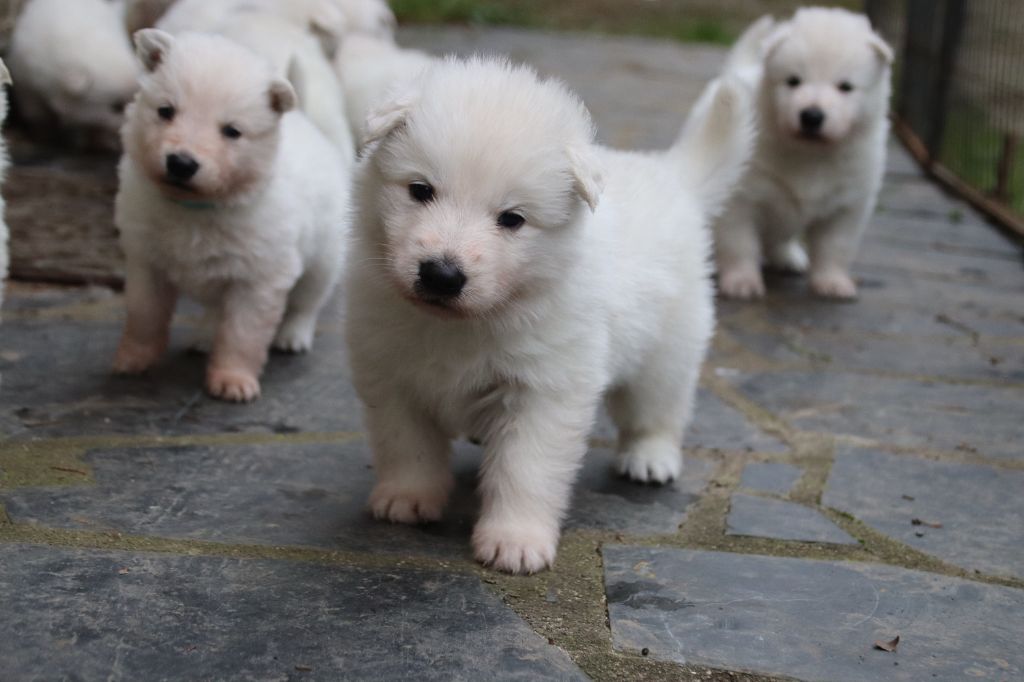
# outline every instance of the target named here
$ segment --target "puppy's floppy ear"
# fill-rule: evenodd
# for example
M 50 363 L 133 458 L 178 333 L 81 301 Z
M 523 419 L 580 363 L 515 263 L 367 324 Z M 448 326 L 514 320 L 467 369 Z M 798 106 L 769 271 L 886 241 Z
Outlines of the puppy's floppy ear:
M 272 110 L 282 115 L 296 108 L 298 101 L 298 97 L 294 88 L 288 81 L 282 78 L 275 78 L 271 83 L 268 91 L 269 103 Z
M 602 167 L 591 149 L 571 147 L 566 150 L 570 164 L 570 168 L 574 178 L 574 189 L 583 201 L 587 203 L 592 212 L 596 211 L 605 184 Z
M 156 29 L 143 29 L 135 33 L 133 37 L 136 50 L 136 54 L 146 70 L 152 72 L 156 70 L 164 60 L 174 44 L 175 40 L 173 36 L 163 31 Z
M 761 44 L 761 50 L 762 58 L 766 59 L 790 37 L 792 31 L 791 26 L 787 23 L 780 24 L 766 36 Z
M 360 152 L 368 146 L 383 139 L 405 124 L 410 112 L 419 100 L 419 92 L 414 89 L 408 89 L 397 94 L 372 110 L 366 118 L 360 146 Z
M 887 65 L 891 65 L 894 60 L 894 53 L 891 47 L 876 33 L 872 32 L 868 42 L 871 47 L 883 61 Z

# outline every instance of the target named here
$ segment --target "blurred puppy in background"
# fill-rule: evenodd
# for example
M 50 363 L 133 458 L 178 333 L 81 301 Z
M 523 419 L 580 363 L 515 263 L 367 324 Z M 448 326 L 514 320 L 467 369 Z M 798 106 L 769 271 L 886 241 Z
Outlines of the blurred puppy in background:
M 732 82 L 711 84 L 672 149 L 661 154 L 620 152 L 596 146 L 589 112 L 563 85 L 498 60 L 441 61 L 370 113 L 365 131 L 370 153 L 361 171 L 356 228 L 347 269 L 347 333 L 355 385 L 363 401 L 378 480 L 369 500 L 375 517 L 405 524 L 439 520 L 454 482 L 449 465 L 451 439 L 461 435 L 478 436 L 485 449 L 480 481 L 482 513 L 472 536 L 477 560 L 510 573 L 532 573 L 552 564 L 570 493 L 602 395 L 619 430 L 619 472 L 639 482 L 664 483 L 682 473 L 682 436 L 692 413 L 699 374 L 714 325 L 709 222 L 729 195 L 751 152 L 753 110 L 745 89 Z
M 726 296 L 744 299 L 765 295 L 761 263 L 801 273 L 809 270 L 811 289 L 820 296 L 839 299 L 855 299 L 858 290 L 849 270 L 874 209 L 885 166 L 892 50 L 872 29 L 866 17 L 839 9 L 809 8 L 798 10 L 792 19 L 776 26 L 768 19 L 758 21 L 739 42 L 727 67 L 758 91 L 760 130 L 755 157 L 728 209 L 715 225 L 716 255 L 720 290 Z
M 295 108 L 295 91 L 258 56 L 223 37 L 188 33 L 177 38 L 153 28 L 135 34 L 138 52 L 146 71 L 123 132 L 124 149 L 115 217 L 126 256 L 127 322 L 114 364 L 117 373 L 140 373 L 158 361 L 167 348 L 170 323 L 178 293 L 197 299 L 207 310 L 205 330 L 211 350 L 205 383 L 211 396 L 231 401 L 251 401 L 260 395 L 259 377 L 271 346 L 298 353 L 312 348 L 317 317 L 341 273 L 347 218 L 349 176 L 324 136 Z
M 277 75 L 290 81 L 298 95 L 299 106 L 334 144 L 345 164 L 354 161 L 355 146 L 346 114 L 344 94 L 321 42 L 317 38 L 329 37 L 328 43 L 335 46 L 348 24 L 334 0 L 178 0 L 157 22 L 156 27 L 172 34 L 187 32 L 216 33 L 241 44 L 270 62 Z
M 117 150 L 118 132 L 124 120 L 124 110 L 137 88 L 138 68 L 123 22 L 123 3 L 104 0 L 28 0 L 14 27 L 7 60 L 16 82 L 15 102 L 19 113 L 38 137 L 63 138 L 76 146 Z

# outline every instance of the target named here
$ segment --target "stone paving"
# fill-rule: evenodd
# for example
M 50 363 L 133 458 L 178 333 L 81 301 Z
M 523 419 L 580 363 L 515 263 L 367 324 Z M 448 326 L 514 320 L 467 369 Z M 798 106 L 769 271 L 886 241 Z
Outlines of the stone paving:
M 610 474 L 612 430 L 601 417 L 554 570 L 528 578 L 511 578 L 477 568 L 468 552 L 478 451 L 467 443 L 457 447 L 458 492 L 446 521 L 420 529 L 372 523 L 362 507 L 374 476 L 346 366 L 338 306 L 324 320 L 311 356 L 272 358 L 260 403 L 239 407 L 212 402 L 201 393 L 202 359 L 184 351 L 196 315 L 187 306 L 178 319 L 168 363 L 146 378 L 118 380 L 108 373 L 122 314 L 120 297 L 107 290 L 13 284 L 0 329 L 0 665 L 4 679 L 585 679 L 1018 680 L 1024 678 L 1024 278 L 1021 250 L 965 206 L 929 184 L 895 145 L 881 205 L 857 267 L 862 299 L 848 306 L 812 300 L 801 279 L 777 279 L 763 304 L 725 303 L 688 445 L 685 477 L 663 488 L 633 486 Z M 604 141 L 654 149 L 670 142 L 688 105 L 722 60 L 722 50 L 629 40 L 498 31 L 419 29 L 401 33 L 403 42 L 438 51 L 502 50 L 566 79 L 592 107 Z M 873 647 L 900 636 L 895 653 Z

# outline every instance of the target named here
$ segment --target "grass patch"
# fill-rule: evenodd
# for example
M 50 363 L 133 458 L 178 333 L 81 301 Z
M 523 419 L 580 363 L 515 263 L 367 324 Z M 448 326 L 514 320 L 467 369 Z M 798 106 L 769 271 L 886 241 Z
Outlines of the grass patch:
M 998 161 L 1001 155 L 1005 135 L 991 124 L 983 112 L 969 103 L 953 104 L 949 112 L 938 160 L 971 185 L 986 193 L 992 193 L 996 186 Z M 1015 164 L 1010 175 L 1009 188 L 1009 206 L 1018 213 L 1024 214 L 1024 145 L 1018 151 Z

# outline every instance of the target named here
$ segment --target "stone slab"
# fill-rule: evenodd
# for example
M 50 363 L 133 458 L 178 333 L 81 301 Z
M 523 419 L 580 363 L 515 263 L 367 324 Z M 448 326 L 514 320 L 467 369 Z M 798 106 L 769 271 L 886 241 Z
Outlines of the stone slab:
M 959 449 L 998 459 L 1024 460 L 1024 423 L 1021 419 L 1024 390 L 1015 387 L 978 386 L 898 379 L 839 372 L 795 372 L 739 373 L 732 379 L 740 390 L 752 400 L 803 430 L 864 437 L 892 445 L 953 451 Z
M 616 648 L 634 652 L 645 648 L 657 659 L 808 680 L 840 682 L 989 680 L 1007 682 L 1024 677 L 1024 654 L 1020 646 L 1020 634 L 1024 629 L 1024 590 L 995 586 L 887 566 L 847 562 L 830 562 L 683 550 L 610 546 L 603 551 L 610 620 Z M 895 654 L 873 649 L 873 642 L 898 636 L 902 639 Z
M 288 545 L 470 560 L 469 536 L 478 512 L 476 481 L 482 455 L 479 448 L 463 442 L 457 446 L 454 467 L 457 483 L 445 520 L 418 528 L 377 522 L 369 517 L 364 506 L 375 481 L 370 451 L 362 439 L 345 443 L 292 445 L 281 443 L 247 446 L 189 446 L 99 449 L 86 453 L 83 464 L 92 472 L 96 484 L 0 489 L 0 500 L 15 523 L 183 539 L 197 539 L 238 544 Z M 591 451 L 579 476 L 566 528 L 609 530 L 643 536 L 675 533 L 691 505 L 706 486 L 714 470 L 712 463 L 691 456 L 681 480 L 666 486 L 642 486 L 619 478 L 612 472 L 613 454 L 601 449 Z
M 740 486 L 747 489 L 786 496 L 804 473 L 799 467 L 780 462 L 755 462 L 749 464 L 745 467 L 741 476 Z
M 5 679 L 228 679 L 283 680 L 315 679 L 514 680 L 584 680 L 585 676 L 561 649 L 548 644 L 472 576 L 394 568 L 383 572 L 319 564 L 71 550 L 14 545 L 0 551 L 0 598 L 5 616 L 0 621 L 0 663 Z
M 817 511 L 795 503 L 741 494 L 733 494 L 730 501 L 730 509 L 727 519 L 727 535 L 747 536 L 796 541 L 856 545 L 857 541 Z
M 341 328 L 328 322 L 321 326 L 313 352 L 300 356 L 273 354 L 264 373 L 262 398 L 249 405 L 235 405 L 213 400 L 202 390 L 206 357 L 186 351 L 193 334 L 187 320 L 176 322 L 170 351 L 164 361 L 150 373 L 139 377 L 116 377 L 109 371 L 122 327 L 117 323 L 76 321 L 9 319 L 0 335 L 0 434 L 23 438 L 106 434 L 163 435 L 190 433 L 238 432 L 352 431 L 361 428 L 361 408 L 351 385 Z
M 831 471 L 821 504 L 850 514 L 890 537 L 956 566 L 995 575 L 1024 578 L 1024 471 L 969 464 L 942 462 L 841 446 Z M 941 524 L 941 528 L 933 528 L 928 524 Z M 923 523 L 914 526 L 915 519 Z

